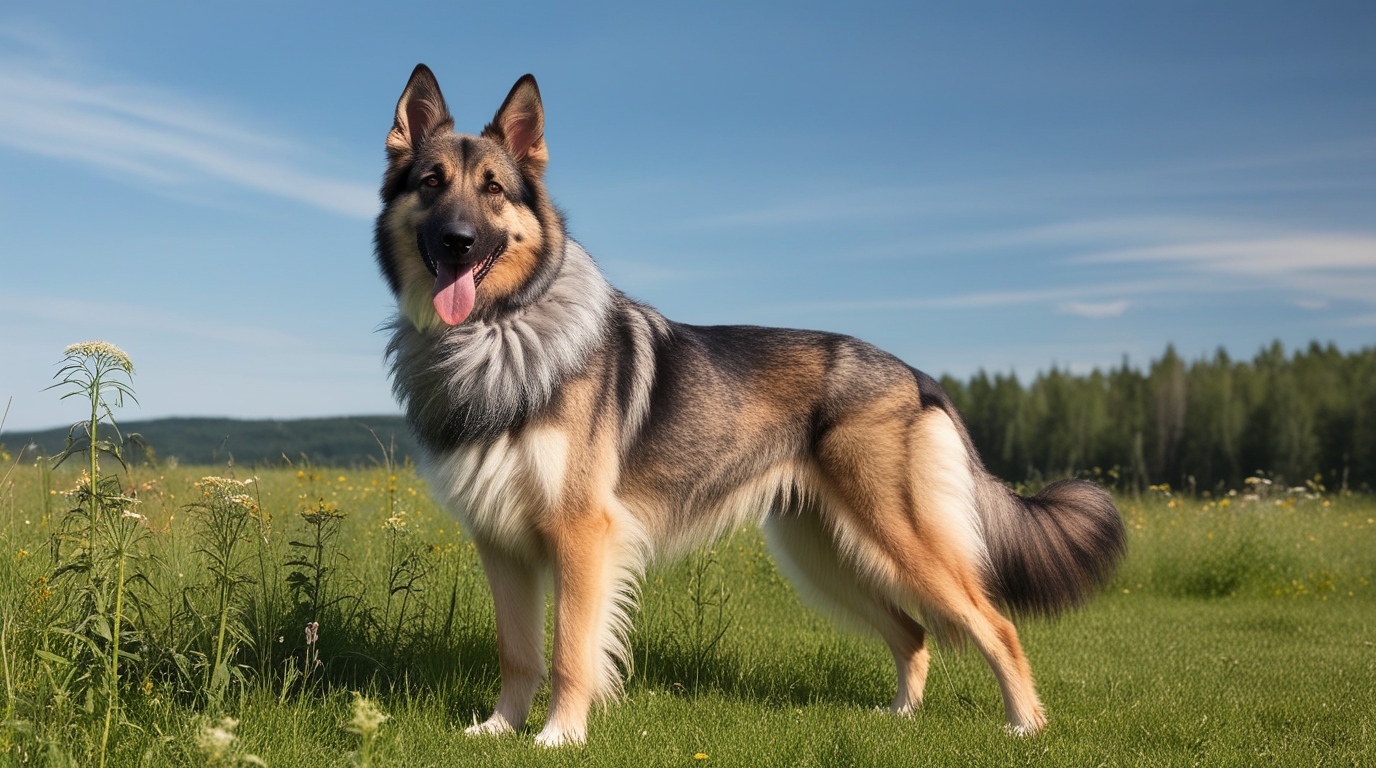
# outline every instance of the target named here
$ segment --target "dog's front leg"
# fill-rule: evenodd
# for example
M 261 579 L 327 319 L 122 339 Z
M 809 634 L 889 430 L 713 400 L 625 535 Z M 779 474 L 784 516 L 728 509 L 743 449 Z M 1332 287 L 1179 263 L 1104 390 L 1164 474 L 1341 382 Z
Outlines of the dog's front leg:
M 495 711 L 486 721 L 465 730 L 468 735 L 501 734 L 523 727 L 534 696 L 545 675 L 544 652 L 544 601 L 543 574 L 538 567 L 514 557 L 498 547 L 477 543 L 478 552 L 491 588 L 495 607 L 501 687 Z
M 552 664 L 550 713 L 544 728 L 536 737 L 536 743 L 549 747 L 583 743 L 586 738 L 587 720 L 592 701 L 617 686 L 618 672 L 609 654 L 617 641 L 615 616 L 617 587 L 625 569 L 617 561 L 619 547 L 613 520 L 606 511 L 596 510 L 571 516 L 560 523 L 552 538 L 554 556 L 555 628 Z

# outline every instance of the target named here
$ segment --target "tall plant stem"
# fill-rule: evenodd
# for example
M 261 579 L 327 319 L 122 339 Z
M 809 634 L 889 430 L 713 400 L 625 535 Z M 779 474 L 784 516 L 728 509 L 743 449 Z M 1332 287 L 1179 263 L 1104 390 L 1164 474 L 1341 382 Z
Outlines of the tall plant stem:
M 97 489 L 98 467 L 97 432 L 99 420 L 100 384 L 98 375 L 93 377 L 90 388 L 91 415 L 88 428 L 90 470 L 89 481 L 90 498 L 89 525 L 87 548 L 88 559 L 93 561 L 96 532 L 96 523 L 98 506 Z M 87 572 L 94 577 L 94 568 Z
M 101 744 L 100 767 L 105 768 L 107 747 L 113 714 L 118 706 L 118 661 L 120 634 L 122 619 L 122 603 L 124 580 L 125 556 L 121 550 L 118 562 L 115 610 L 110 668 L 110 681 Z
M 9 664 L 6 638 L 10 624 L 8 615 L 0 629 L 0 660 L 3 660 L 3 667 L 5 679 L 7 699 L 6 708 L 6 722 L 10 721 L 13 715 L 14 701 L 14 693 Z
M 207 689 L 212 691 L 215 673 L 219 668 L 223 659 L 223 651 L 232 586 L 221 584 L 220 613 L 215 655 L 215 662 L 210 671 L 210 684 Z

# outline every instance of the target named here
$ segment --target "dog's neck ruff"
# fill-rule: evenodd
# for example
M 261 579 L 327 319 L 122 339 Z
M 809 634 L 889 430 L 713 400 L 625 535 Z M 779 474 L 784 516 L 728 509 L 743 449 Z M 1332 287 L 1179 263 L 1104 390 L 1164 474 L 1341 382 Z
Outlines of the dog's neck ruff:
M 395 318 L 387 353 L 391 361 L 394 394 L 404 404 L 412 430 L 426 448 L 439 453 L 464 444 L 494 440 L 549 404 L 560 384 L 582 369 L 603 340 L 615 293 L 584 248 L 566 238 L 558 273 L 543 292 L 500 316 L 487 319 L 474 318 L 457 326 L 421 331 L 403 317 Z

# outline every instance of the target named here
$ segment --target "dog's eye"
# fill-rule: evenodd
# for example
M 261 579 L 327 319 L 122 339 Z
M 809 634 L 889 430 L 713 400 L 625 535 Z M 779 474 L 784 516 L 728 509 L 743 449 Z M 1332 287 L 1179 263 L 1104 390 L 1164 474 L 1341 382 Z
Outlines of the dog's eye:
M 422 183 L 430 187 L 436 187 L 441 183 L 437 175 L 428 175 L 422 179 Z
M 503 191 L 503 187 L 498 183 L 494 181 L 489 181 L 486 188 L 488 193 L 495 195 L 501 194 Z

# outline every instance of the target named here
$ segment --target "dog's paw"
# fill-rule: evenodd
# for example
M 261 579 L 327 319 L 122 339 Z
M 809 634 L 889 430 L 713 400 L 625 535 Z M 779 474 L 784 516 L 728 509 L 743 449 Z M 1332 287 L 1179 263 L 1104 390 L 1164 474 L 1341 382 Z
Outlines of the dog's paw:
M 911 718 L 922 708 L 922 703 L 920 700 L 915 702 L 896 702 L 887 709 L 886 711 L 894 715 L 905 718 Z
M 586 738 L 584 733 L 560 728 L 547 724 L 541 732 L 535 736 L 535 744 L 545 748 L 555 748 L 569 746 L 580 746 L 585 743 Z
M 494 713 L 488 720 L 473 725 L 465 729 L 464 733 L 469 736 L 495 736 L 513 732 L 515 728 L 499 713 Z
M 1007 723 L 1004 727 L 1005 732 L 1009 735 L 1014 737 L 1023 738 L 1034 736 L 1039 733 L 1045 728 L 1046 722 L 1045 717 L 1040 717 L 1032 723 Z

